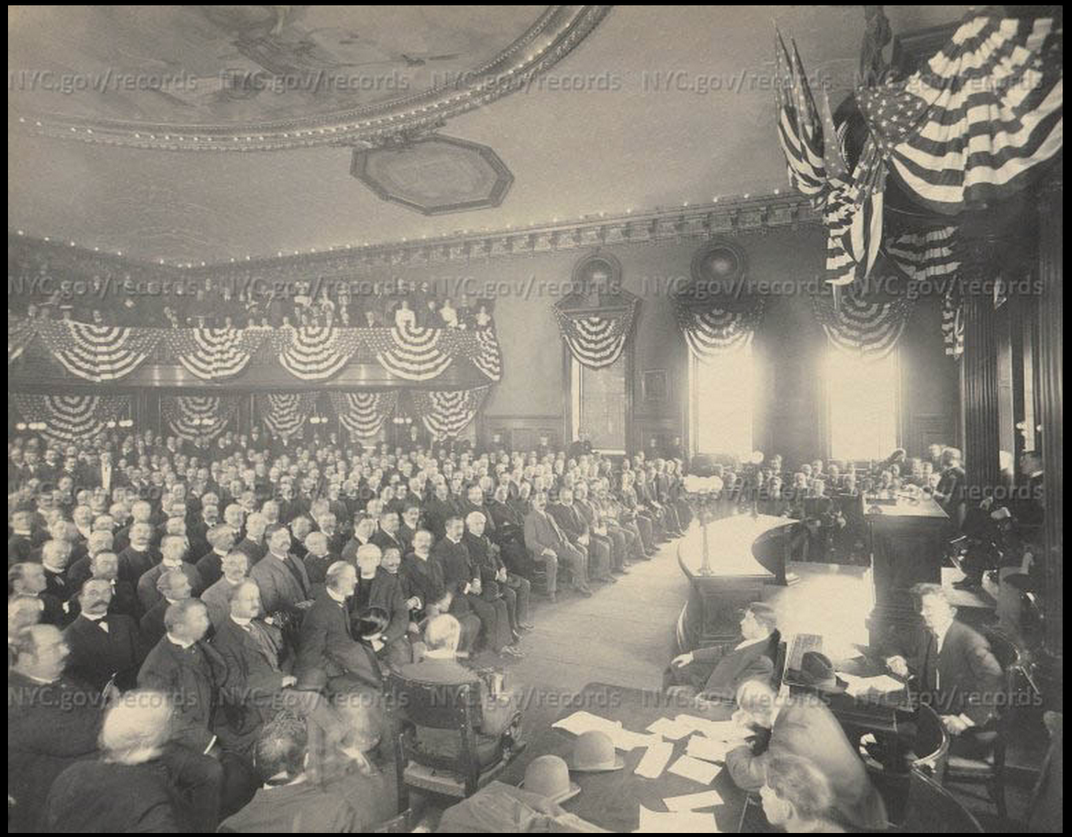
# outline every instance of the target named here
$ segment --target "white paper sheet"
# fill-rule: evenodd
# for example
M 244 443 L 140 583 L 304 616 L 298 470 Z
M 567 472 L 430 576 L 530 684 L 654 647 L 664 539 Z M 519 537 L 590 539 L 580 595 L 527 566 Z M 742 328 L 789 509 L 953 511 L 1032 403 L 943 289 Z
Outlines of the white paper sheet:
M 661 775 L 673 753 L 673 744 L 665 742 L 659 742 L 649 747 L 634 771 L 635 774 L 645 778 L 656 779 Z
M 729 741 L 739 741 L 755 733 L 731 720 L 725 721 L 715 721 L 687 714 L 679 714 L 675 721 L 680 725 L 687 726 L 694 731 L 714 740 Z
M 636 833 L 718 833 L 717 822 L 713 814 L 684 811 L 665 813 L 652 811 L 640 805 L 639 827 Z
M 722 769 L 708 762 L 697 759 L 687 755 L 683 755 L 669 768 L 669 772 L 692 780 L 708 786 Z
M 881 675 L 870 677 L 861 677 L 839 672 L 838 674 L 847 684 L 846 692 L 852 697 L 856 697 L 870 693 L 887 694 L 900 691 L 906 687 L 904 683 L 888 675 Z
M 662 800 L 669 811 L 692 811 L 723 804 L 723 800 L 718 792 L 713 790 L 698 793 L 666 798 Z
M 689 735 L 693 730 L 690 726 L 662 716 L 647 727 L 648 731 L 670 741 L 676 741 Z
M 726 754 L 729 750 L 739 745 L 735 742 L 726 742 L 714 740 L 700 736 L 695 735 L 689 739 L 686 751 L 686 755 L 709 762 L 724 762 Z
M 575 735 L 579 735 L 592 730 L 602 731 L 610 737 L 617 750 L 629 751 L 638 747 L 645 747 L 662 740 L 660 736 L 644 733 L 639 733 L 625 730 L 620 722 L 616 722 L 585 711 L 579 711 L 553 724 L 554 728 L 562 729 Z

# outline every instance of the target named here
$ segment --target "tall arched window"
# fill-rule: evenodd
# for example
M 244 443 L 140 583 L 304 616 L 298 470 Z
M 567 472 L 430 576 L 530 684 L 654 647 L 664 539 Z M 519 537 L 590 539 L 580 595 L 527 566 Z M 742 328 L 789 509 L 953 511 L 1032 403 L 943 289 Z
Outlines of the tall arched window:
M 752 346 L 750 342 L 735 349 L 723 352 L 701 359 L 689 353 L 690 434 L 695 452 L 713 455 L 746 456 L 753 450 L 753 422 L 756 387 L 756 372 Z

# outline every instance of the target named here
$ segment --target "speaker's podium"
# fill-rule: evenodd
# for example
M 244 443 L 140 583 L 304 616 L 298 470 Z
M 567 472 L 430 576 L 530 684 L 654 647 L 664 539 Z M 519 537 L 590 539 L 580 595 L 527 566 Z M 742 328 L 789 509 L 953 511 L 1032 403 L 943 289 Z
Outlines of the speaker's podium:
M 922 624 L 912 587 L 919 583 L 940 583 L 946 543 L 952 532 L 952 524 L 947 514 L 932 497 L 923 497 L 917 500 L 904 498 L 889 499 L 864 497 L 864 516 L 868 533 L 874 606 L 867 622 L 871 648 L 881 648 L 913 646 L 921 636 Z

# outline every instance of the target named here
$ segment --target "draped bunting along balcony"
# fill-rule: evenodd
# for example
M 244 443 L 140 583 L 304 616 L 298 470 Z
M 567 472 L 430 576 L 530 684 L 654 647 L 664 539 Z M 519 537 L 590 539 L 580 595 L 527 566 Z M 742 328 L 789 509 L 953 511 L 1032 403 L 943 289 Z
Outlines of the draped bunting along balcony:
M 377 367 L 385 374 L 375 383 L 421 383 L 439 380 L 452 368 L 457 372 L 451 383 L 483 383 L 500 381 L 502 373 L 500 350 L 494 326 L 476 329 L 400 327 L 308 327 L 188 328 L 166 329 L 131 326 L 96 325 L 66 320 L 31 320 L 9 316 L 8 367 L 20 360 L 37 372 L 42 361 L 54 361 L 69 375 L 87 382 L 147 383 L 169 378 L 168 382 L 247 383 L 249 373 L 283 370 L 288 376 L 273 376 L 283 385 L 287 377 L 308 382 L 333 380 L 346 368 L 358 364 Z M 165 376 L 154 370 L 151 381 L 138 380 L 134 373 L 151 359 L 156 366 L 179 366 L 186 374 Z

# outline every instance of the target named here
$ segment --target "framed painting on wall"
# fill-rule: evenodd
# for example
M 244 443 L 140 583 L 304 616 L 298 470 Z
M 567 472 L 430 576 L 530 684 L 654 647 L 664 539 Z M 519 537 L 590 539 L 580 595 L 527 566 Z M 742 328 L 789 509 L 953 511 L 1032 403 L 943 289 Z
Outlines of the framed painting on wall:
M 656 369 L 654 370 L 645 370 L 642 374 L 642 398 L 645 403 L 655 404 L 669 402 L 669 378 L 665 369 Z

